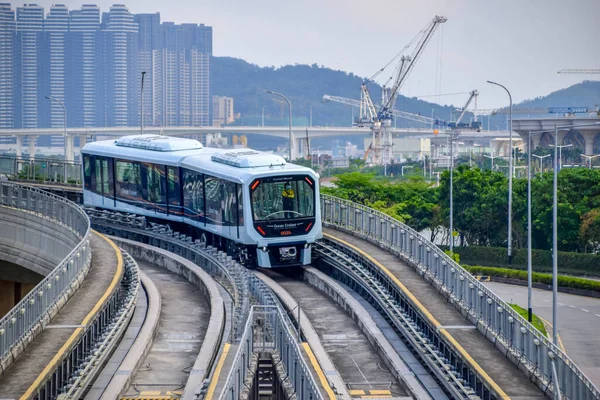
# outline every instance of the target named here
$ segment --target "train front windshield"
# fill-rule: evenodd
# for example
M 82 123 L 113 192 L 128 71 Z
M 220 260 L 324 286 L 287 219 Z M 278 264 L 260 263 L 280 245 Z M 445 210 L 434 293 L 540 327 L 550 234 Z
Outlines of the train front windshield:
M 309 175 L 294 175 L 292 176 L 283 176 L 260 178 L 253 181 L 250 186 L 253 220 L 255 228 L 263 237 L 277 237 L 298 235 L 308 233 L 314 224 L 315 214 L 315 182 Z

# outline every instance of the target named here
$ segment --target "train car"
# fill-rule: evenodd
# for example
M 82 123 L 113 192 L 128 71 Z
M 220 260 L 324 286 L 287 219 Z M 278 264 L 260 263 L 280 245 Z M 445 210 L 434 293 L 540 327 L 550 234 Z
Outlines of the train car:
M 311 245 L 322 237 L 318 175 L 312 169 L 288 163 L 280 156 L 248 149 L 221 149 L 204 147 L 197 140 L 153 135 L 134 135 L 112 140 L 88 143 L 82 150 L 84 185 L 83 197 L 85 206 L 133 213 L 187 227 L 187 232 L 203 242 L 219 247 L 249 266 L 271 267 L 307 265 L 311 262 Z

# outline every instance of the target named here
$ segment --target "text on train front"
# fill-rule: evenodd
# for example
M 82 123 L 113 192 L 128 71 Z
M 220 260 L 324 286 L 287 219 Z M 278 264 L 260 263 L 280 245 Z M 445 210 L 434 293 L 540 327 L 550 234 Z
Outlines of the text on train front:
M 254 228 L 264 237 L 276 237 L 297 236 L 309 233 L 315 223 L 315 181 L 308 175 L 292 175 L 290 176 L 275 176 L 256 179 L 250 184 L 252 211 Z

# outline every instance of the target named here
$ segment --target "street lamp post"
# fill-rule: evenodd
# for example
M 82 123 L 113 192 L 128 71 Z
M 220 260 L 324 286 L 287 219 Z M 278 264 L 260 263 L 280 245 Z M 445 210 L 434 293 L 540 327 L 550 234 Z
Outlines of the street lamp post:
M 63 109 L 63 139 L 64 145 L 63 143 L 64 156 L 63 175 L 63 179 L 64 183 L 68 183 L 67 178 L 67 117 L 66 108 L 63 102 L 51 96 L 45 96 L 48 100 L 54 101 L 61 105 Z
M 553 248 L 552 252 L 553 268 L 553 297 L 552 304 L 553 308 L 552 313 L 553 337 L 553 343 L 557 346 L 557 328 L 558 324 L 557 317 L 557 294 L 558 272 L 558 259 L 557 236 L 558 232 L 557 219 L 558 210 L 557 201 L 557 181 L 559 169 L 558 154 L 558 131 L 567 131 L 578 127 L 600 125 L 600 121 L 593 123 L 559 127 L 555 124 L 554 131 L 554 158 L 553 167 L 554 171 L 553 184 Z M 530 137 L 532 133 L 540 134 L 553 131 L 543 131 L 529 132 Z M 528 265 L 531 261 L 531 255 L 528 253 Z M 528 282 L 530 282 L 531 272 L 529 272 Z M 530 214 L 528 211 L 528 219 L 531 220 Z
M 492 151 L 491 155 L 484 154 L 484 157 L 492 159 L 491 160 L 491 169 L 493 172 L 494 166 L 494 159 L 501 157 L 500 155 L 494 156 Z
M 264 127 L 264 111 L 265 107 L 263 104 L 262 109 L 262 127 Z
M 542 156 L 534 154 L 532 154 L 532 156 L 538 158 L 540 161 L 540 172 L 542 172 L 543 168 L 543 159 L 547 157 L 550 157 L 550 154 L 549 154 Z
M 289 111 L 289 162 L 293 162 L 292 154 L 293 156 L 293 144 L 292 123 L 292 109 L 291 104 L 287 97 L 282 94 L 268 90 L 264 90 L 268 93 L 282 98 L 287 102 Z
M 510 106 L 509 115 L 509 144 L 510 148 L 509 161 L 509 183 L 508 206 L 508 250 L 507 248 L 508 256 L 508 264 L 512 264 L 512 199 L 513 171 L 513 149 L 512 126 L 512 97 L 508 89 L 504 86 L 498 83 L 494 82 L 488 80 L 487 82 L 494 85 L 501 87 L 506 91 L 509 97 Z
M 142 134 L 143 136 L 144 120 L 144 99 L 143 95 L 144 83 L 144 79 L 146 72 L 142 70 L 141 75 L 141 83 L 140 104 L 140 124 L 141 122 L 140 129 L 140 134 Z
M 589 163 L 589 169 L 592 169 L 592 160 L 595 158 L 600 156 L 600 154 L 594 155 L 589 155 L 581 154 L 581 156 L 587 159 L 588 159 Z
M 562 168 L 562 148 L 572 147 L 573 145 L 574 144 L 560 145 L 556 144 L 557 143 L 557 139 L 555 138 L 555 145 L 550 145 L 550 147 L 557 147 L 559 152 L 558 151 L 559 163 L 559 172 Z

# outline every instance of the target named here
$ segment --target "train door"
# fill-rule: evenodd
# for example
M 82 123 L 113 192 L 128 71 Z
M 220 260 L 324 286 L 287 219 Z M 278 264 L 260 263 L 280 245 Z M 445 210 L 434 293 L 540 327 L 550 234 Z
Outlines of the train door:
M 113 207 L 115 206 L 114 199 L 114 185 L 113 160 L 108 158 L 96 156 L 92 158 L 91 168 L 92 166 L 92 191 L 102 197 L 96 204 L 99 205 Z

